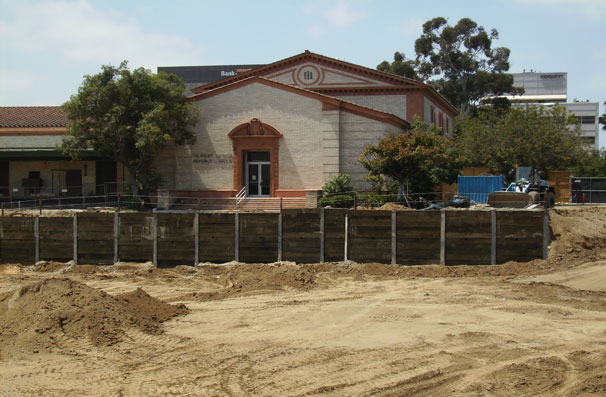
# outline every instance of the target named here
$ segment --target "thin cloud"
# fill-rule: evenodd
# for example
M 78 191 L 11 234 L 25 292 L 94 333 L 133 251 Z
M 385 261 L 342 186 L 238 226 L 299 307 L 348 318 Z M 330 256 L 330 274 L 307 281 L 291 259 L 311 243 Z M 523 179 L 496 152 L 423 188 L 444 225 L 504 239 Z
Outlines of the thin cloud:
M 118 63 L 124 59 L 128 59 L 133 67 L 141 65 L 152 69 L 159 64 L 169 62 L 173 64 L 200 61 L 200 51 L 186 40 L 176 35 L 146 32 L 134 20 L 114 12 L 104 12 L 94 8 L 88 1 L 54 1 L 36 4 L 18 3 L 10 6 L 14 16 L 12 21 L 1 26 L 0 31 L 6 44 L 11 45 L 20 51 L 30 53 L 35 52 L 42 53 L 51 52 L 60 55 L 64 62 L 77 63 Z
M 419 17 L 415 16 L 408 18 L 405 22 L 398 25 L 394 27 L 394 31 L 407 37 L 417 38 L 421 35 L 423 31 L 422 25 L 426 22 Z
M 33 74 L 25 71 L 15 70 L 0 68 L 0 104 L 6 105 L 11 103 L 12 98 L 18 97 L 20 95 L 24 92 L 33 91 L 36 85 L 36 80 Z
M 365 17 L 365 13 L 357 10 L 352 9 L 348 3 L 341 1 L 336 4 L 325 13 L 325 17 L 328 21 L 336 26 L 341 28 L 345 28 L 349 27 L 355 23 L 359 20 Z
M 566 10 L 566 12 L 575 13 L 579 13 L 587 18 L 596 20 L 603 19 L 606 15 L 606 0 L 515 0 L 517 3 L 543 6 L 548 7 L 557 7 Z

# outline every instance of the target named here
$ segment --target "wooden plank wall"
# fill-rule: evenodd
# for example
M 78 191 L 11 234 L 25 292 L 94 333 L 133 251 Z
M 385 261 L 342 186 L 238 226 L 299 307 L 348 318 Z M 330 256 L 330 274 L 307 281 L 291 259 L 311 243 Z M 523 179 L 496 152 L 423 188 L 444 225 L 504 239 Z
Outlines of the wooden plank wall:
M 79 213 L 71 217 L 0 217 L 0 262 L 31 264 L 38 260 L 68 261 L 75 258 L 79 264 L 108 264 L 118 261 L 152 261 L 159 265 L 194 264 L 200 262 L 224 263 L 234 260 L 255 263 L 266 263 L 280 260 L 311 263 L 349 260 L 361 262 L 412 264 L 496 264 L 512 260 L 525 261 L 543 257 L 549 241 L 549 228 L 543 211 L 480 211 L 458 210 L 436 211 L 361 211 L 330 209 L 307 209 L 303 210 L 285 210 L 279 213 Z M 76 239 L 72 234 L 77 229 Z
M 199 213 L 199 258 L 200 262 L 204 262 L 223 263 L 233 261 L 235 257 L 235 213 Z
M 277 261 L 278 257 L 278 223 L 279 215 L 275 213 L 239 213 L 239 260 L 242 262 L 252 262 L 269 263 Z
M 397 211 L 396 216 L 396 262 L 419 265 L 424 264 L 434 264 L 440 262 L 441 213 L 438 211 L 427 211 L 423 212 L 411 211 Z
M 39 218 L 40 238 L 40 260 L 50 260 L 62 262 L 67 262 L 73 259 L 73 217 L 42 217 Z
M 321 209 L 289 209 L 282 212 L 282 260 L 289 261 L 308 263 L 320 262 L 321 234 L 320 235 Z
M 391 211 L 348 211 L 348 259 L 358 262 L 368 262 L 391 263 L 391 230 L 392 215 Z
M 35 242 L 34 227 L 35 219 L 32 217 L 2 217 L 0 225 L 0 257 L 3 263 L 14 263 L 31 264 L 35 263 Z
M 483 264 L 491 264 L 491 213 L 488 211 L 449 211 L 446 217 L 446 263 L 455 265 L 462 264 L 470 264 L 474 265 Z
M 324 260 L 328 262 L 335 261 L 344 261 L 345 233 L 345 219 L 347 210 L 335 209 L 326 209 L 324 215 L 325 224 L 324 229 Z
M 114 263 L 114 221 L 113 214 L 101 213 L 78 213 L 77 216 L 77 262 L 84 264 L 110 264 Z
M 537 226 L 543 221 L 543 214 L 540 212 L 527 212 L 522 214 L 511 212 L 496 211 L 497 229 L 497 236 L 499 236 L 496 243 L 496 263 L 504 263 L 511 260 L 520 261 L 529 261 L 537 258 L 541 258 L 543 233 Z
M 157 265 L 176 265 L 181 264 L 194 265 L 195 241 L 194 221 L 195 215 L 192 213 L 183 213 L 179 214 L 171 213 L 158 213 L 157 216 L 158 231 L 157 236 Z
M 119 225 L 118 248 L 117 258 L 121 261 L 142 262 L 153 261 L 154 219 L 152 214 L 146 213 L 120 213 L 118 219 Z

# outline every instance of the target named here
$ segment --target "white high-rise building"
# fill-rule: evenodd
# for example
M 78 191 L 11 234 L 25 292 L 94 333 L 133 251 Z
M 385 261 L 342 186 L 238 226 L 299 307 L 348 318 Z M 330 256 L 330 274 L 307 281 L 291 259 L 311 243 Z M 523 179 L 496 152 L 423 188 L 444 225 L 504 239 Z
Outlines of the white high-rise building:
M 510 96 L 505 96 L 515 105 L 535 104 L 545 106 L 552 106 L 557 105 L 564 106 L 569 112 L 574 113 L 581 123 L 581 128 L 583 140 L 589 145 L 599 149 L 599 102 L 581 102 L 577 101 L 569 102 L 567 94 L 567 72 L 558 72 L 542 73 L 531 71 L 532 72 L 512 73 L 515 87 L 522 87 L 525 91 L 524 95 Z

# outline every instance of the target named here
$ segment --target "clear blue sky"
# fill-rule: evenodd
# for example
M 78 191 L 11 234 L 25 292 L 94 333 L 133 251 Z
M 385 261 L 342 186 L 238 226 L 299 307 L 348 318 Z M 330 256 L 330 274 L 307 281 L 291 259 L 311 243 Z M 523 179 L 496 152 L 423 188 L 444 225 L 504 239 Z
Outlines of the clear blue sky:
M 102 64 L 118 64 L 126 58 L 131 67 L 143 66 L 155 71 L 157 66 L 268 63 L 308 50 L 373 68 L 383 60 L 391 60 L 395 51 L 401 51 L 410 57 L 414 56 L 414 41 L 420 34 L 423 21 L 442 15 L 453 24 L 463 17 L 469 17 L 487 29 L 497 28 L 501 38 L 494 44 L 511 48 L 511 72 L 534 69 L 543 72 L 568 72 L 568 99 L 606 102 L 606 0 L 428 0 L 422 1 L 396 0 L 315 0 L 245 1 L 133 0 L 29 1 L 0 0 L 0 106 L 43 105 L 60 105 L 75 93 L 84 75 L 98 73 Z

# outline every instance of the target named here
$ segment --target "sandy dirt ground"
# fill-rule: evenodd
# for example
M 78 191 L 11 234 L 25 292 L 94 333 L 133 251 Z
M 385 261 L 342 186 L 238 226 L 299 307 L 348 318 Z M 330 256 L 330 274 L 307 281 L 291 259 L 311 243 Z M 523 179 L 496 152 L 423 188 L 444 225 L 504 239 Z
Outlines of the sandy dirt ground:
M 553 241 L 548 259 L 494 266 L 404 266 L 348 263 L 300 264 L 204 264 L 157 270 L 149 264 L 121 263 L 111 266 L 91 266 L 44 262 L 28 267 L 15 264 L 0 265 L 0 395 L 107 395 L 292 396 L 315 395 L 340 396 L 468 395 L 475 396 L 548 396 L 606 395 L 606 207 L 551 209 Z

